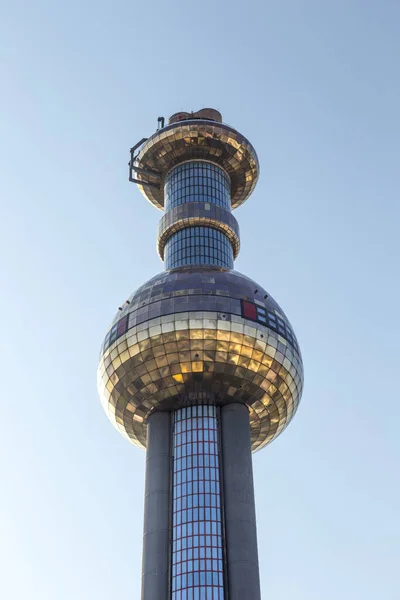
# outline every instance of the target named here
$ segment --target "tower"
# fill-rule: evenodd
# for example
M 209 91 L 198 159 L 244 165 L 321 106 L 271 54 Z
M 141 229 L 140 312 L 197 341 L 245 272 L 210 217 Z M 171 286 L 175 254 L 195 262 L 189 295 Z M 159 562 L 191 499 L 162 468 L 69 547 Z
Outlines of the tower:
M 257 183 L 259 168 L 256 152 L 244 136 L 223 122 L 220 113 L 209 108 L 195 113 L 176 113 L 166 126 L 160 117 L 158 131 L 131 148 L 130 178 L 153 205 L 164 211 L 158 228 L 157 248 L 166 270 L 143 285 L 120 307 L 102 346 L 98 375 L 99 389 L 104 408 L 115 427 L 134 444 L 147 450 L 142 579 L 142 600 L 260 600 L 259 572 L 251 453 L 269 444 L 291 421 L 300 400 L 303 381 L 302 359 L 295 334 L 284 312 L 263 287 L 232 269 L 240 246 L 239 226 L 231 211 L 247 199 Z

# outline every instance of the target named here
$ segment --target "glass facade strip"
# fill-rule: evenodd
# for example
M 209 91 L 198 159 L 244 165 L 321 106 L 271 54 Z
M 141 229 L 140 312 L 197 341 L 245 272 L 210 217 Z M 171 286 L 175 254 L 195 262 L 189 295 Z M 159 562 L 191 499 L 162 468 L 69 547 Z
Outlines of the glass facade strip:
M 165 246 L 164 258 L 166 270 L 189 265 L 211 265 L 220 266 L 229 269 L 233 269 L 234 263 L 233 249 L 231 243 L 225 234 L 210 227 L 201 226 L 197 227 L 188 227 L 177 232 L 170 237 Z
M 230 179 L 223 169 L 213 164 L 201 161 L 194 161 L 179 165 L 168 174 L 165 180 L 165 185 L 164 189 L 165 197 L 165 211 L 187 202 L 206 202 L 218 205 L 231 211 L 231 192 Z
M 224 600 L 222 527 L 221 520 L 220 479 L 218 456 L 218 430 L 215 406 L 192 406 L 174 411 L 174 430 L 173 443 L 174 461 L 173 484 L 173 516 L 171 592 L 171 600 Z

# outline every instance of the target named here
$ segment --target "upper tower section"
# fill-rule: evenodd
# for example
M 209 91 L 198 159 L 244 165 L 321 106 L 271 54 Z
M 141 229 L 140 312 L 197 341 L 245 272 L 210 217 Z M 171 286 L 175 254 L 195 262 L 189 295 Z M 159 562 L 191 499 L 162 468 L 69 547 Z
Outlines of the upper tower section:
M 231 403 L 244 403 L 249 409 L 252 449 L 258 450 L 274 439 L 288 424 L 297 410 L 303 386 L 303 370 L 300 350 L 293 330 L 283 311 L 262 286 L 233 270 L 240 243 L 239 226 L 231 210 L 246 200 L 256 185 L 259 169 L 255 150 L 241 134 L 223 123 L 221 115 L 211 108 L 194 113 L 175 113 L 165 128 L 163 118 L 159 118 L 160 128 L 151 138 L 142 140 L 131 149 L 130 180 L 136 183 L 151 203 L 165 211 L 160 220 L 157 245 L 166 270 L 147 282 L 121 305 L 106 335 L 102 349 L 98 374 L 100 395 L 107 414 L 116 427 L 135 444 L 146 447 L 147 420 L 154 411 L 170 411 L 184 407 L 205 404 L 220 406 Z
M 130 172 L 130 180 L 137 183 L 144 196 L 156 207 L 163 210 L 166 202 L 165 181 L 170 171 L 180 164 L 190 161 L 204 161 L 217 165 L 229 180 L 230 188 L 230 201 L 232 210 L 241 205 L 251 194 L 257 182 L 259 174 L 259 165 L 257 155 L 251 143 L 240 133 L 228 125 L 223 123 L 221 114 L 212 108 L 190 113 L 184 112 L 176 113 L 170 117 L 168 125 L 164 126 L 164 118 L 159 118 L 159 129 L 148 139 L 144 138 L 131 149 Z

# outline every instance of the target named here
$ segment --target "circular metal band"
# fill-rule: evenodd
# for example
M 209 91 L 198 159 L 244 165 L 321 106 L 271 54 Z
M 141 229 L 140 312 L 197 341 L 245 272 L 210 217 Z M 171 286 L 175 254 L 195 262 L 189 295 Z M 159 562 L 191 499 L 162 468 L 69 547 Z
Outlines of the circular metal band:
M 259 173 L 259 165 L 257 155 L 253 147 L 246 138 L 230 126 L 212 121 L 200 120 L 190 120 L 170 125 L 157 132 L 146 141 L 138 155 L 135 164 L 138 168 L 157 172 L 161 177 L 160 189 L 153 187 L 138 184 L 139 188 L 143 194 L 153 205 L 162 210 L 164 206 L 164 197 L 163 180 L 167 172 L 183 161 L 202 159 L 212 162 L 222 167 L 228 174 L 231 180 L 231 202 L 232 208 L 236 208 L 244 202 L 252 192 L 257 182 Z M 137 180 L 152 181 L 151 177 L 138 173 Z
M 231 243 L 233 249 L 234 259 L 238 256 L 240 248 L 240 236 L 238 223 L 234 216 L 227 210 L 211 203 L 192 202 L 178 205 L 167 212 L 161 219 L 159 224 L 157 246 L 158 253 L 161 259 L 164 260 L 164 252 L 166 243 L 171 236 L 178 231 L 188 227 L 197 226 L 207 226 L 218 230 L 225 234 Z

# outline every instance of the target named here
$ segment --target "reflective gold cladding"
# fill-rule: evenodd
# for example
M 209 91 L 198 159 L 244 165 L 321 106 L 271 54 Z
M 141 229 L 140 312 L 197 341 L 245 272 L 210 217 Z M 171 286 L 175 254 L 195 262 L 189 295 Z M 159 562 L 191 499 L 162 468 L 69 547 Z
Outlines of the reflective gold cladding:
M 240 206 L 251 194 L 257 182 L 259 173 L 259 165 L 256 153 L 249 141 L 241 134 L 227 125 L 205 120 L 191 120 L 172 124 L 159 131 L 149 138 L 140 151 L 135 164 L 139 168 L 152 170 L 160 173 L 163 179 L 169 170 L 181 162 L 200 159 L 212 161 L 224 168 L 231 178 L 231 195 L 232 209 Z M 160 189 L 139 185 L 141 192 L 153 205 L 160 209 L 164 208 L 164 192 L 162 180 Z M 147 176 L 137 173 L 137 179 L 147 181 L 152 179 Z
M 273 440 L 288 424 L 296 411 L 301 396 L 303 376 L 301 357 L 287 344 L 286 340 L 268 328 L 255 323 L 250 326 L 241 317 L 233 316 L 231 321 L 221 320 L 216 313 L 208 313 L 207 318 L 198 318 L 196 313 L 187 313 L 187 319 L 178 314 L 152 320 L 130 330 L 113 344 L 101 357 L 98 373 L 99 390 L 104 407 L 111 421 L 121 433 L 139 447 L 146 447 L 146 420 L 153 410 L 171 410 L 191 403 L 212 402 L 221 405 L 230 402 L 241 402 L 247 404 L 250 415 L 252 450 L 259 450 Z

